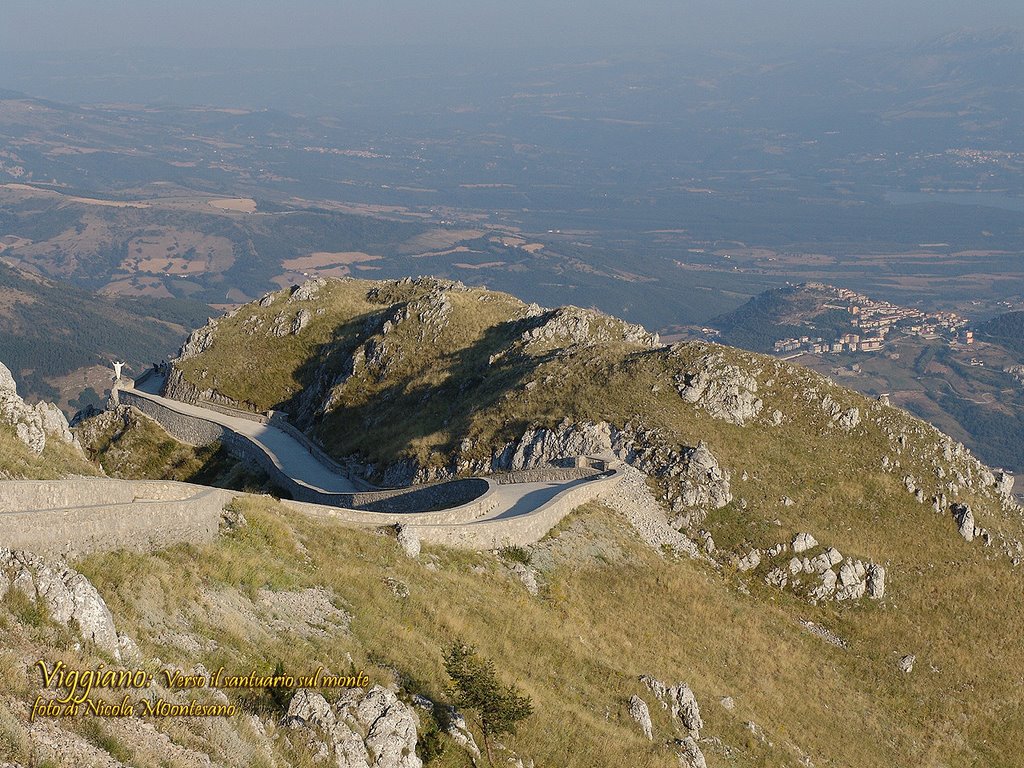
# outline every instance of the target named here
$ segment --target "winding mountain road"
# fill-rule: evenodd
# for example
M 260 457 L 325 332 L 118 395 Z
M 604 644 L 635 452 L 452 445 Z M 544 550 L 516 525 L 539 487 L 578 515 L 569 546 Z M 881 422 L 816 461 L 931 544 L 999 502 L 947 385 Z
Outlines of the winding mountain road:
M 284 473 L 296 480 L 317 490 L 329 493 L 353 493 L 361 490 L 347 477 L 331 470 L 320 461 L 301 443 L 293 436 L 274 426 L 242 417 L 231 416 L 211 409 L 163 397 L 159 393 L 164 380 L 152 376 L 138 385 L 131 391 L 157 404 L 181 414 L 212 422 L 243 436 L 262 447 Z
M 357 487 L 353 481 L 324 464 L 300 440 L 278 427 L 241 416 L 233 416 L 221 411 L 164 397 L 159 394 L 163 387 L 163 378 L 152 376 L 136 383 L 131 392 L 177 413 L 215 423 L 244 437 L 261 447 L 279 468 L 291 478 L 316 490 L 328 493 L 355 493 L 366 489 Z M 500 520 L 529 515 L 550 502 L 564 492 L 595 480 L 589 477 L 560 481 L 550 481 L 507 483 L 496 485 L 490 492 L 490 510 L 470 523 Z

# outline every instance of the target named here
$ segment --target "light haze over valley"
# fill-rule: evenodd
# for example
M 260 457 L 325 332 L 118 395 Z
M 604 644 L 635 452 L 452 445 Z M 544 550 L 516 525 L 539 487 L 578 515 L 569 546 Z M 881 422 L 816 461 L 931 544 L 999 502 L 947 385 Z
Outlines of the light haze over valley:
M 866 766 L 1014 766 L 1024 739 L 1023 645 L 1024 393 L 1024 5 L 1006 0 L 572 2 L 156 0 L 8 0 L 0 18 L 0 768 L 58 766 L 432 768 Z M 33 666 L 40 658 L 73 669 L 126 668 L 163 682 L 143 685 L 144 711 L 55 719 L 58 689 Z M 268 684 L 220 688 L 222 675 L 270 675 Z

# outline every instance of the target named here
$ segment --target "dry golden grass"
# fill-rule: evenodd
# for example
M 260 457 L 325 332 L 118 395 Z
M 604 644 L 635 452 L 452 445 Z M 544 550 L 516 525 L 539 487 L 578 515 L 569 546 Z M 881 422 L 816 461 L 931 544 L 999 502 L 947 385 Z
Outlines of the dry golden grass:
M 636 678 L 646 672 L 668 682 L 687 681 L 698 696 L 705 722 L 704 747 L 711 763 L 742 766 L 793 765 L 805 753 L 817 764 L 872 766 L 1012 765 L 1021 731 L 1021 687 L 1014 670 L 1024 663 L 1024 652 L 1013 639 L 1023 609 L 1003 606 L 1006 591 L 1019 588 L 1017 574 L 940 534 L 920 537 L 914 559 L 927 554 L 935 566 L 916 574 L 909 564 L 896 572 L 892 600 L 880 605 L 812 606 L 752 582 L 749 595 L 736 588 L 739 578 L 694 561 L 669 561 L 637 544 L 615 515 L 594 504 L 580 510 L 553 533 L 559 542 L 544 563 L 542 596 L 531 599 L 496 556 L 427 548 L 425 558 L 439 566 L 435 572 L 403 556 L 392 539 L 309 520 L 254 499 L 240 503 L 250 527 L 208 547 L 183 547 L 150 556 L 120 554 L 93 557 L 80 565 L 108 599 L 119 621 L 152 652 L 179 664 L 269 669 L 280 659 L 291 670 L 346 667 L 347 654 L 377 682 L 398 682 L 405 691 L 442 699 L 445 681 L 440 648 L 457 636 L 468 640 L 497 662 L 503 678 L 516 682 L 532 697 L 537 711 L 509 745 L 543 765 L 578 766 L 608 765 L 669 766 L 676 762 L 661 740 L 648 744 L 624 712 L 631 694 L 646 692 Z M 353 616 L 351 627 L 319 640 L 284 635 L 268 642 L 245 633 L 246 622 L 221 612 L 211 621 L 210 594 L 235 595 L 243 601 L 257 589 L 292 590 L 312 586 L 328 589 Z M 179 615 L 196 636 L 215 640 L 217 649 L 196 655 L 159 643 L 160 630 Z M 802 630 L 797 619 L 811 619 L 844 635 L 851 649 L 838 649 Z M 894 661 L 905 651 L 919 654 L 913 675 L 898 673 Z M 409 598 L 396 598 L 383 582 L 386 576 L 409 584 Z M 662 738 L 672 732 L 667 717 L 647 695 Z M 746 721 L 756 721 L 773 745 L 763 743 L 746 730 Z M 733 712 L 717 704 L 726 695 L 736 700 Z M 466 765 L 451 752 L 440 765 Z M 583 554 L 596 541 L 601 551 Z
M 0 479 L 55 479 L 72 475 L 97 475 L 101 473 L 86 460 L 85 456 L 70 446 L 54 438 L 48 439 L 43 453 L 40 457 L 33 453 L 17 437 L 12 427 L 0 423 Z
M 388 637 L 382 668 L 411 669 L 437 691 L 443 679 L 437 648 L 446 639 L 463 633 L 517 677 L 536 699 L 541 727 L 519 737 L 525 752 L 560 764 L 657 765 L 662 755 L 639 742 L 621 710 L 641 672 L 689 680 L 708 713 L 708 731 L 739 751 L 736 765 L 796 764 L 802 749 L 819 765 L 1014 765 L 1014 748 L 1024 737 L 1021 678 L 1024 651 L 1015 640 L 1023 615 L 1020 574 L 997 548 L 961 540 L 950 517 L 919 503 L 903 488 L 903 474 L 911 474 L 929 498 L 942 489 L 933 465 L 939 434 L 908 415 L 835 386 L 808 371 L 737 350 L 698 345 L 655 351 L 615 342 L 565 350 L 557 341 L 526 350 L 515 344 L 524 327 L 511 321 L 523 304 L 500 294 L 452 291 L 452 314 L 442 328 L 411 318 L 388 333 L 389 365 L 385 372 L 361 368 L 341 389 L 318 435 L 338 455 L 357 454 L 383 465 L 410 456 L 425 464 L 444 461 L 465 438 L 471 445 L 467 457 L 482 459 L 532 425 L 552 427 L 563 421 L 641 422 L 672 447 L 704 441 L 732 476 L 733 503 L 710 514 L 705 526 L 725 553 L 769 547 L 805 530 L 848 557 L 881 563 L 890 571 L 885 601 L 815 606 L 763 584 L 764 569 L 741 577 L 726 563 L 720 572 L 693 563 L 667 563 L 621 536 L 618 564 L 572 557 L 551 569 L 544 600 L 530 601 L 490 556 L 437 553 L 444 567 L 435 575 L 392 555 L 387 542 L 313 533 L 301 538 L 312 563 L 345 579 L 329 583 L 356 615 L 352 634 L 364 654 Z M 763 419 L 744 427 L 725 423 L 679 398 L 674 378 L 710 352 L 758 377 L 765 415 L 778 407 L 785 419 L 778 427 Z M 365 300 L 368 283 L 333 284 L 322 305 L 328 309 L 313 339 L 327 339 L 328 328 L 340 328 L 331 350 L 342 358 L 357 344 L 368 314 L 417 297 L 416 289 L 389 284 L 376 305 Z M 234 378 L 221 392 L 283 401 L 300 388 L 310 348 L 295 340 L 257 341 L 258 358 L 273 361 L 265 380 Z M 210 352 L 186 363 L 186 372 L 244 369 L 251 339 L 231 332 L 248 310 L 233 318 Z M 1001 515 L 991 493 L 964 489 L 960 499 L 971 504 L 980 525 L 1014 540 L 1024 536 L 1021 519 Z M 820 405 L 826 393 L 843 408 L 858 407 L 862 423 L 848 433 L 837 428 Z M 412 582 L 412 596 L 399 607 L 375 585 L 384 572 Z M 851 648 L 844 652 L 803 631 L 797 620 L 809 619 L 842 635 Z M 581 755 L 608 755 L 607 762 L 569 762 L 556 750 L 567 741 Z M 743 727 L 747 719 L 759 723 L 775 746 L 770 750 Z M 895 661 L 907 652 L 919 657 L 910 676 L 897 672 Z M 586 726 L 565 735 L 553 712 Z M 738 708 L 730 714 L 714 703 L 724 695 L 734 696 Z M 882 472 L 882 457 L 901 461 L 898 472 Z M 594 524 L 618 530 L 591 507 Z M 271 317 L 282 309 L 281 299 L 264 313 Z M 902 448 L 888 433 L 907 435 Z
M 209 201 L 209 205 L 215 208 L 234 212 L 251 213 L 256 212 L 257 208 L 256 201 L 250 198 L 226 198 L 224 199 L 215 199 Z

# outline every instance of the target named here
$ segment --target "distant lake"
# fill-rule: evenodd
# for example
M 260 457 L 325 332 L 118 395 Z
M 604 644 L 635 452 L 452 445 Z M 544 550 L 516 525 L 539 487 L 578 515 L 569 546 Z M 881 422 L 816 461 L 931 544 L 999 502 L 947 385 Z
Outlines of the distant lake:
M 892 190 L 885 193 L 885 200 L 895 205 L 903 205 L 929 203 L 941 203 L 970 206 L 980 206 L 996 208 L 1013 211 L 1024 212 L 1024 197 L 1015 197 L 998 193 L 973 192 L 955 193 L 927 193 Z

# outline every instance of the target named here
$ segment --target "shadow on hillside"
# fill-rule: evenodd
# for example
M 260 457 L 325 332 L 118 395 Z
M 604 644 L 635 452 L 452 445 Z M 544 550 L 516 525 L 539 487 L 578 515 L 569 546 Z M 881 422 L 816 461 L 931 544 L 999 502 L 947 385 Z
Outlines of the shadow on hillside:
M 331 412 L 318 432 L 329 452 L 337 456 L 357 454 L 378 461 L 395 462 L 402 451 L 423 438 L 445 431 L 450 438 L 439 450 L 454 451 L 478 414 L 497 405 L 531 379 L 536 369 L 556 356 L 556 352 L 533 356 L 509 349 L 523 333 L 546 322 L 547 316 L 503 322 L 487 329 L 482 337 L 468 347 L 436 355 L 430 368 L 447 374 L 442 383 L 433 386 L 413 382 L 413 377 L 419 378 L 421 371 L 390 384 L 367 402 L 358 406 L 340 406 Z M 522 433 L 529 424 L 508 421 L 499 426 L 499 432 L 510 439 Z M 490 358 L 501 355 L 492 364 Z

